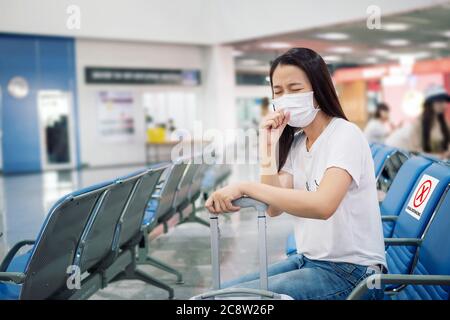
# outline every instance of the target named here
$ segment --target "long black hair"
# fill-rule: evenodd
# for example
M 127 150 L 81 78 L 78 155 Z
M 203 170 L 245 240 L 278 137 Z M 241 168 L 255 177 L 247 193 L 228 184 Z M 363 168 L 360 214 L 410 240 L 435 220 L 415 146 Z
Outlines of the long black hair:
M 306 48 L 293 48 L 279 56 L 271 63 L 270 74 L 270 81 L 272 88 L 272 96 L 273 94 L 273 74 L 278 65 L 290 65 L 295 66 L 304 71 L 310 81 L 315 98 L 321 110 L 328 116 L 342 118 L 347 120 L 339 101 L 329 72 L 327 66 L 321 56 L 313 50 Z M 278 172 L 284 166 L 290 149 L 294 139 L 294 135 L 297 128 L 287 125 L 280 137 L 278 147 L 279 154 L 278 161 Z
M 441 147 L 443 151 L 447 150 L 448 145 L 450 141 L 450 136 L 447 124 L 446 123 L 445 117 L 443 112 L 436 114 L 433 107 L 434 102 L 438 100 L 432 99 L 427 99 L 424 104 L 424 109 L 422 115 L 422 147 L 424 152 L 432 152 L 431 139 L 431 133 L 434 122 L 436 119 L 438 123 L 443 136 L 443 140 L 441 142 Z

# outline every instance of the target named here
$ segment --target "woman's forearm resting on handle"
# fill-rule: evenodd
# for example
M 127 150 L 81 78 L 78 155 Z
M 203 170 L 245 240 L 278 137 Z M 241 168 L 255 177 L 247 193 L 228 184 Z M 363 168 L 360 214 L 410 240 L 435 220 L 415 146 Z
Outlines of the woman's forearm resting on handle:
M 240 183 L 239 187 L 242 194 L 256 199 L 266 203 L 270 206 L 268 213 L 271 216 L 275 216 L 283 212 L 302 217 L 326 220 L 332 216 L 344 197 L 352 181 L 351 177 L 345 170 L 333 167 L 327 170 L 316 192 L 269 185 L 264 183 L 246 182 Z

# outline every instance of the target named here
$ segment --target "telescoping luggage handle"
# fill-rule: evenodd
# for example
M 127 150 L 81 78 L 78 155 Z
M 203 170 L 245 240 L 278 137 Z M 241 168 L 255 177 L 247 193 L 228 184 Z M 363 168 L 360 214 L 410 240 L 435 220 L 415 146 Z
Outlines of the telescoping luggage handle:
M 232 202 L 234 206 L 237 206 L 241 208 L 246 208 L 253 207 L 258 213 L 258 232 L 259 254 L 260 280 L 260 289 L 273 295 L 273 293 L 267 292 L 268 288 L 268 272 L 266 233 L 266 213 L 268 206 L 264 203 L 248 197 L 242 197 Z M 219 236 L 218 215 L 214 214 L 210 214 L 211 245 L 213 281 L 213 290 L 219 290 L 221 285 L 220 276 L 219 245 Z

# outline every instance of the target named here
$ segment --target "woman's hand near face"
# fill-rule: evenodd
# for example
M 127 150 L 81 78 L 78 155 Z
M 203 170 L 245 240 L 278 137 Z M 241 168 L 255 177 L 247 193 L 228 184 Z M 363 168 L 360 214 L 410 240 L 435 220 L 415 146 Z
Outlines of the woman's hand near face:
M 280 137 L 290 118 L 290 113 L 288 112 L 285 113 L 282 109 L 278 111 L 272 112 L 268 114 L 262 119 L 260 127 L 264 132 L 266 136 L 267 145 L 269 146 L 277 143 Z
M 240 208 L 232 204 L 232 201 L 239 198 L 243 195 L 239 187 L 239 184 L 233 184 L 217 190 L 213 193 L 211 195 L 207 200 L 205 204 L 206 209 L 211 213 L 217 213 L 234 212 L 239 210 Z

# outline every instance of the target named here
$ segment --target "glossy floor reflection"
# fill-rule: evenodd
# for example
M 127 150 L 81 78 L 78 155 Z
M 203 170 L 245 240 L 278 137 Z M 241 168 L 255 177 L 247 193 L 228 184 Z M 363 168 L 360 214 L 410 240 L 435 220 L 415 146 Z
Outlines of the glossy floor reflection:
M 0 240 L 0 260 L 8 250 L 16 241 L 35 238 L 49 209 L 58 198 L 74 190 L 88 185 L 120 176 L 138 169 L 138 167 L 123 167 L 72 172 L 51 172 L 33 175 L 0 177 L 0 199 L 1 209 L 0 232 L 4 233 Z M 176 299 L 187 299 L 194 295 L 207 291 L 211 284 L 210 245 L 209 228 L 196 223 L 186 223 L 175 227 L 167 234 L 163 235 L 151 242 L 150 254 L 176 268 L 183 273 L 184 281 L 182 285 L 175 284 L 175 277 L 158 269 L 147 266 L 140 267 L 145 271 L 174 287 Z M 255 213 L 251 210 L 242 210 L 242 212 L 223 216 L 220 221 L 221 225 L 221 274 L 223 280 L 231 279 L 242 274 L 258 270 L 257 229 Z M 138 281 L 122 281 L 113 284 L 94 295 L 91 299 L 167 299 L 167 292 Z M 291 230 L 293 217 L 286 215 L 275 218 L 268 218 L 268 246 L 269 262 L 274 262 L 284 258 L 284 246 L 286 237 Z M 235 165 L 230 181 L 258 179 L 256 166 Z M 199 214 L 207 220 L 208 215 L 204 211 Z

